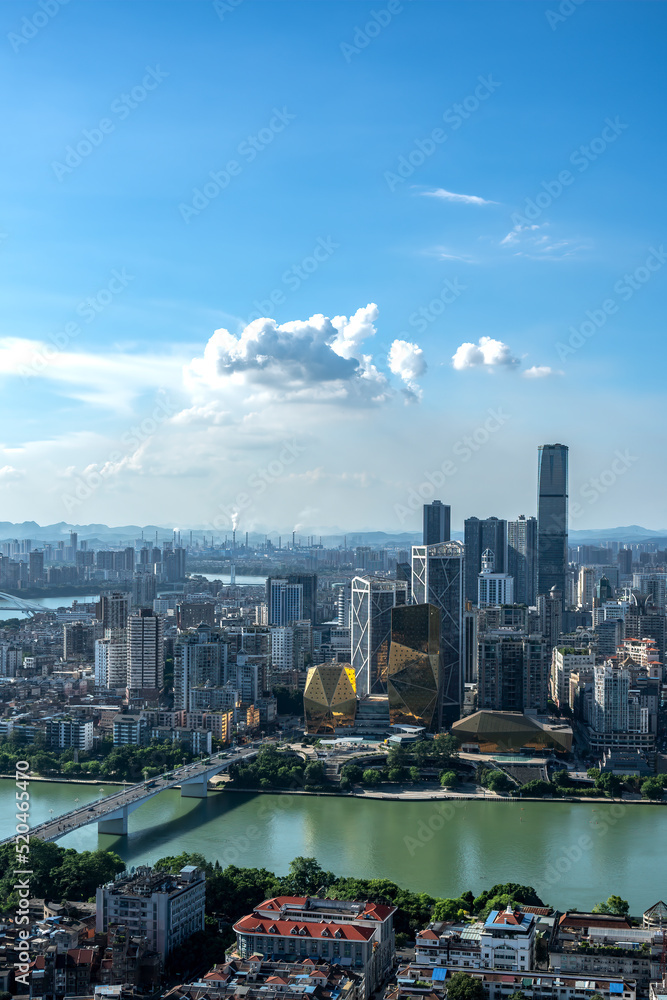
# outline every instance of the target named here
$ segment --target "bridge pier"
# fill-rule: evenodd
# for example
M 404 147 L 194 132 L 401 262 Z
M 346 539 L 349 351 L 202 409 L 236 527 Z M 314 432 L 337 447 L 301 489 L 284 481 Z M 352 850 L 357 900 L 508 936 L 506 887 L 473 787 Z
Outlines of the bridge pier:
M 206 773 L 188 781 L 181 782 L 181 797 L 185 797 L 206 798 L 208 791 L 208 779 Z
M 129 810 L 125 806 L 123 809 L 98 821 L 98 834 L 121 835 L 127 835 L 128 831 L 128 820 Z

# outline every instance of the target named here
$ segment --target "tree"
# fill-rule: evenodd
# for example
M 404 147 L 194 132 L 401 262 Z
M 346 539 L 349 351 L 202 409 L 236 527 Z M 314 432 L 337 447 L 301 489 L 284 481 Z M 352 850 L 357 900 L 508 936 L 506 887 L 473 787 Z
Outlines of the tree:
M 455 772 L 450 770 L 451 771 L 446 771 L 441 775 L 440 782 L 441 786 L 448 788 L 451 788 L 455 786 L 457 782 L 457 776 Z
M 597 767 L 589 767 L 586 773 L 590 778 L 597 779 L 600 775 L 600 769 Z
M 618 895 L 611 895 L 606 902 L 599 903 L 594 906 L 592 912 L 603 914 L 609 914 L 623 916 L 627 916 L 629 912 L 629 905 L 628 901 L 624 900 Z
M 520 990 L 515 990 L 509 994 L 508 1000 L 526 1000 L 525 994 Z
M 351 784 L 357 784 L 361 782 L 363 777 L 363 768 L 356 764 L 348 763 L 343 766 L 341 770 L 341 777 L 347 778 Z
M 489 776 L 487 780 L 487 787 L 493 791 L 498 793 L 507 791 L 512 787 L 512 783 L 509 777 L 502 771 L 493 771 Z
M 376 769 L 368 768 L 363 771 L 362 780 L 364 785 L 369 785 L 373 786 L 379 784 L 381 777 L 380 773 Z
M 473 977 L 466 973 L 458 972 L 453 974 L 448 984 L 447 993 L 448 1000 L 483 1000 L 484 996 L 484 988 L 481 980 Z
M 389 781 L 396 783 L 403 781 L 405 777 L 406 769 L 402 766 L 396 766 L 390 768 L 387 776 Z
M 641 793 L 643 798 L 652 799 L 661 799 L 663 796 L 663 783 L 660 777 L 655 776 L 646 779 L 641 786 Z
M 302 895 L 315 896 L 323 887 L 325 888 L 335 881 L 335 875 L 331 872 L 324 871 L 314 857 L 303 857 L 299 856 L 291 861 L 289 865 L 290 872 L 282 881 L 281 890 L 288 895 Z
M 304 781 L 306 785 L 322 785 L 325 781 L 324 765 L 319 761 L 308 763 L 304 771 Z
M 599 775 L 595 782 L 595 786 L 602 791 L 608 796 L 613 798 L 618 796 L 621 790 L 622 784 L 621 778 L 617 775 L 610 772 L 606 772 Z
M 458 919 L 461 912 L 468 913 L 472 912 L 472 902 L 464 898 L 444 898 L 436 901 L 433 911 L 432 920 L 436 922 L 452 921 Z
M 550 782 L 536 778 L 524 784 L 521 789 L 521 793 L 531 797 L 541 797 L 545 795 L 553 794 L 554 788 Z

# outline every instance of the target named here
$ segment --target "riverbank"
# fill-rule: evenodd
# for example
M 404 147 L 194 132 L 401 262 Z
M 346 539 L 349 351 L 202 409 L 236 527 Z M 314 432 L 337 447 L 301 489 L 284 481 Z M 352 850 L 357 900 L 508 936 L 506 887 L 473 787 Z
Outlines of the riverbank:
M 505 803 L 519 805 L 526 802 L 537 803 L 579 803 L 596 805 L 605 804 L 609 805 L 618 804 L 667 805 L 667 800 L 651 800 L 639 798 L 573 797 L 516 797 L 506 796 L 486 790 L 486 794 L 481 790 L 477 793 L 440 792 L 437 786 L 422 791 L 414 790 L 403 790 L 383 791 L 362 789 L 354 791 L 287 789 L 261 789 L 230 787 L 229 782 L 218 782 L 214 787 L 218 790 L 234 793 L 265 795 L 310 796 L 329 798 L 356 798 L 364 800 L 406 801 L 413 802 L 444 801 L 471 801 L 491 803 Z

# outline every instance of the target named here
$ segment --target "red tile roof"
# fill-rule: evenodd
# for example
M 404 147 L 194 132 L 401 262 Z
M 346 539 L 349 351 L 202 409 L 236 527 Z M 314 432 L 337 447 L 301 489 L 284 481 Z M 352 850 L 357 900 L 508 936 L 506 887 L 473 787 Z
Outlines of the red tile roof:
M 264 901 L 255 907 L 256 911 L 269 910 L 279 911 L 283 905 L 305 907 L 308 899 L 315 897 L 298 896 L 277 896 Z M 394 906 L 370 902 L 366 902 L 364 910 L 358 916 L 368 919 L 373 919 L 384 920 L 398 909 Z
M 234 930 L 249 933 L 269 935 L 269 927 L 275 927 L 277 935 L 282 936 L 334 939 L 340 939 L 362 941 L 368 941 L 375 932 L 373 928 L 356 925 L 352 923 L 315 922 L 311 921 L 306 922 L 295 920 L 268 920 L 252 915 L 247 915 L 234 924 Z M 295 927 L 295 933 L 291 933 Z

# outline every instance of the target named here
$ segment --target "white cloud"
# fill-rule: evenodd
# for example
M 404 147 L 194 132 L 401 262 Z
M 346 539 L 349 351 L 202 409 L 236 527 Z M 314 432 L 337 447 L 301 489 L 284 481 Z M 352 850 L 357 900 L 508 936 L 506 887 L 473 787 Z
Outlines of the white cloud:
M 542 378 L 554 375 L 562 375 L 564 372 L 553 369 L 549 366 L 533 366 L 525 370 L 521 373 L 523 377 L 530 378 Z
M 0 485 L 2 485 L 20 480 L 24 478 L 26 474 L 25 470 L 20 470 L 10 465 L 6 465 L 0 468 Z
M 549 228 L 549 222 L 537 224 L 516 224 L 499 243 L 500 247 L 511 248 L 515 256 L 521 256 L 533 259 L 541 259 L 558 260 L 572 255 L 582 250 L 590 249 L 590 243 L 586 241 L 567 239 L 555 239 L 548 233 L 543 231 Z
M 423 351 L 417 344 L 398 339 L 393 341 L 388 356 L 389 365 L 391 372 L 399 377 L 404 381 L 409 398 L 416 399 L 421 397 L 421 392 L 416 380 L 425 374 L 427 366 Z
M 183 361 L 165 354 L 136 354 L 115 350 L 104 354 L 58 348 L 54 344 L 25 338 L 0 337 L 0 375 L 51 381 L 57 386 L 61 394 L 88 404 L 122 412 L 130 411 L 137 396 L 151 389 L 172 387 L 178 380 Z
M 499 340 L 485 336 L 480 338 L 478 344 L 465 342 L 458 347 L 452 358 L 452 363 L 455 370 L 464 370 L 477 367 L 506 368 L 514 368 L 519 364 L 519 360 L 513 356 L 508 345 Z
M 349 317 L 337 316 L 331 319 L 319 313 L 304 321 L 292 321 L 280 325 L 270 318 L 258 319 L 246 326 L 238 337 L 224 329 L 216 330 L 205 347 L 202 357 L 193 359 L 185 370 L 185 384 L 196 393 L 223 393 L 225 398 L 241 390 L 258 405 L 287 400 L 317 402 L 382 402 L 392 395 L 386 376 L 373 364 L 372 356 L 362 353 L 362 343 L 376 333 L 377 305 L 370 303 Z
M 497 204 L 497 202 L 485 199 L 479 196 L 456 193 L 448 191 L 443 188 L 438 188 L 432 191 L 427 191 L 421 192 L 422 196 L 432 197 L 452 202 L 476 205 L 492 205 Z

